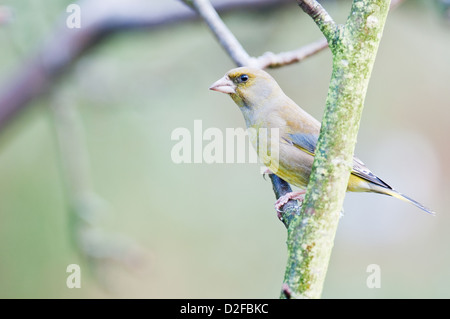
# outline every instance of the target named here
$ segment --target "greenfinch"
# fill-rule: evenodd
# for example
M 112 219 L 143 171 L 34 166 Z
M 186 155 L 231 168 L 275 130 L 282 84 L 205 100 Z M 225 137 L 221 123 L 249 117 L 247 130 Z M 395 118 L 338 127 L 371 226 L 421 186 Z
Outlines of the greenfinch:
M 246 67 L 242 67 L 229 70 L 223 77 L 211 85 L 210 89 L 216 91 L 228 94 L 239 107 L 244 117 L 247 128 L 256 133 L 249 137 L 262 162 L 267 165 L 269 170 L 289 183 L 303 189 L 298 192 L 291 192 L 279 198 L 275 205 L 278 212 L 282 206 L 291 199 L 302 200 L 311 172 L 315 149 L 320 131 L 320 122 L 302 109 L 284 93 L 276 81 L 265 71 L 258 69 Z M 370 192 L 388 195 L 413 204 L 429 214 L 435 214 L 431 210 L 407 196 L 398 192 L 371 172 L 358 158 L 354 157 L 353 166 L 346 191 L 357 192 Z M 276 135 L 278 146 L 277 158 L 273 158 L 275 152 L 268 152 L 261 155 L 258 149 L 261 145 L 268 142 L 270 135 L 259 133 L 261 128 L 278 130 Z

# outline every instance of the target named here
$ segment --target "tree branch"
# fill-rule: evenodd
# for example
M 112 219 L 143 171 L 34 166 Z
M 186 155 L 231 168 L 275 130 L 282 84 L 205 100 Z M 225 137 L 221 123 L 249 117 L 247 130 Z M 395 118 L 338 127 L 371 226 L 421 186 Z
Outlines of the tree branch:
M 263 69 L 266 68 L 274 68 L 302 61 L 308 57 L 314 55 L 327 47 L 328 43 L 322 39 L 295 50 L 276 54 L 271 52 L 267 52 L 259 57 L 251 57 L 246 51 L 226 25 L 221 19 L 209 0 L 182 0 L 188 5 L 196 11 L 201 16 L 215 36 L 218 41 L 235 63 L 239 66 L 250 66 Z
M 312 18 L 326 38 L 330 44 L 332 43 L 336 34 L 337 28 L 336 24 L 332 18 L 325 9 L 321 6 L 319 2 L 315 0 L 297 0 L 298 5 L 302 8 L 302 10 L 306 13 Z
M 334 45 L 333 56 L 333 69 L 320 133 L 316 149 L 312 170 L 300 216 L 295 216 L 288 227 L 288 259 L 283 287 L 289 287 L 295 296 L 306 298 L 320 298 L 338 224 L 352 166 L 353 156 L 359 124 L 369 80 L 389 8 L 390 0 L 354 0 L 349 17 Z M 282 288 L 281 299 L 286 296 Z
M 297 0 L 298 4 L 304 12 L 310 16 L 318 26 L 321 31 L 324 35 L 330 45 L 330 46 L 333 51 L 333 44 L 336 39 L 338 35 L 338 31 L 339 27 L 328 13 L 320 4 L 317 0 Z M 390 9 L 394 9 L 405 1 L 403 0 L 392 0 L 390 5 Z
M 307 58 L 314 55 L 319 52 L 328 47 L 328 41 L 324 38 L 304 46 L 296 50 L 275 54 L 271 52 L 267 52 L 261 56 L 256 58 L 255 59 L 257 67 L 262 69 L 267 68 L 274 68 L 283 66 L 299 62 L 301 62 Z

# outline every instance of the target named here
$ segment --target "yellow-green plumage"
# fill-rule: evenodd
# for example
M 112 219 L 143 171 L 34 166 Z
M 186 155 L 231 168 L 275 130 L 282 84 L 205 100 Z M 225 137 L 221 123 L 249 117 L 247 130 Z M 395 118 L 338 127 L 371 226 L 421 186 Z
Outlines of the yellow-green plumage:
M 279 146 L 279 158 L 275 159 L 269 155 L 259 154 L 263 163 L 268 163 L 268 168 L 277 175 L 289 183 L 305 190 L 308 182 L 314 157 L 314 152 L 320 129 L 320 123 L 314 118 L 302 109 L 284 93 L 275 80 L 265 71 L 252 68 L 242 67 L 231 70 L 221 79 L 214 83 L 210 89 L 229 94 L 241 110 L 248 128 L 252 128 L 251 132 L 257 132 L 250 138 L 253 145 L 258 152 L 258 145 L 270 145 L 271 136 L 258 134 L 260 128 L 277 128 L 279 133 L 279 140 L 275 141 Z M 434 213 L 421 204 L 404 195 L 397 192 L 376 176 L 358 159 L 354 157 L 353 168 L 349 180 L 347 190 L 354 192 L 373 192 L 388 195 L 411 203 L 428 213 Z

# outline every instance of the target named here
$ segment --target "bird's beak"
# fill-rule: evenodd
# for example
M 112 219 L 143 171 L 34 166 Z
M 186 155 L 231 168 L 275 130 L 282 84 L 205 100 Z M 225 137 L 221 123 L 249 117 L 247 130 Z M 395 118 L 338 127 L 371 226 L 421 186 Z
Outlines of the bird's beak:
M 229 75 L 225 75 L 225 76 L 217 81 L 211 85 L 209 89 L 212 90 L 224 93 L 231 94 L 235 94 L 236 92 L 236 86 L 233 82 L 228 76 Z

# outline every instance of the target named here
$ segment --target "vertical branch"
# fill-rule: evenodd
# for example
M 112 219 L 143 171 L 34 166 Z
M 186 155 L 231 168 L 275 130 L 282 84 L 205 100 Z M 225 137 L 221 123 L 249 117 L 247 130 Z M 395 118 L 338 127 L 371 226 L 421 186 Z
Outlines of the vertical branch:
M 70 223 L 69 227 L 72 239 L 77 247 L 80 241 L 80 230 L 85 226 L 94 224 L 98 217 L 103 202 L 96 194 L 93 189 L 92 184 L 89 163 L 89 156 L 85 142 L 83 129 L 72 101 L 62 92 L 51 96 L 51 108 L 58 146 L 61 164 L 69 203 Z
M 60 160 L 63 172 L 68 200 L 69 223 L 68 227 L 73 245 L 86 259 L 89 266 L 97 266 L 101 262 L 115 261 L 128 266 L 135 266 L 141 257 L 142 252 L 136 244 L 127 238 L 106 232 L 99 225 L 99 221 L 104 217 L 107 206 L 107 202 L 96 193 L 92 185 L 89 161 L 89 155 L 85 144 L 84 133 L 77 111 L 71 100 L 62 91 L 51 95 L 51 110 L 53 115 L 56 134 L 59 148 Z
M 320 135 L 317 146 L 310 180 L 300 216 L 295 216 L 288 228 L 288 260 L 285 275 L 283 290 L 287 287 L 292 291 L 291 296 L 306 298 L 320 298 L 338 224 L 352 165 L 353 154 L 363 105 L 369 81 L 388 11 L 390 0 L 354 0 L 348 20 L 336 39 L 333 55 L 333 68 Z M 320 17 L 312 11 L 313 19 Z M 317 1 L 302 1 L 311 4 Z M 281 297 L 285 298 L 283 291 Z

